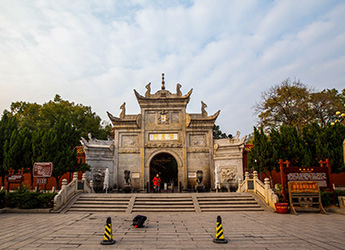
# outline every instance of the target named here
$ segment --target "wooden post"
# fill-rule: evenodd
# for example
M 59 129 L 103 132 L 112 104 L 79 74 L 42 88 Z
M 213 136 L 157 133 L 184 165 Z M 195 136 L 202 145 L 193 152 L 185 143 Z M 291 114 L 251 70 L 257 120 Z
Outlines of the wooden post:
M 286 193 L 287 194 L 286 188 L 287 188 L 285 184 L 285 179 L 284 164 L 286 164 L 286 167 L 289 167 L 289 163 L 290 163 L 288 160 L 284 162 L 283 161 L 281 158 L 278 163 L 279 163 L 280 167 L 281 178 L 282 192 L 283 197 L 285 204 L 287 201 Z

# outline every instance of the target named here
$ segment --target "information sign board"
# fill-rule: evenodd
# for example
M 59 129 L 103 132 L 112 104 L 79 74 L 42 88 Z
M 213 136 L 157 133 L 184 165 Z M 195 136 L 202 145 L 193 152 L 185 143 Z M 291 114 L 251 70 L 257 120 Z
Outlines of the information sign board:
M 12 175 L 8 175 L 6 178 L 9 183 L 20 183 L 24 181 L 24 175 L 20 174 L 10 174 Z
M 37 178 L 37 184 L 47 184 L 47 178 Z
M 297 214 L 296 210 L 305 211 L 319 211 L 323 213 L 326 213 L 322 205 L 319 187 L 317 181 L 290 181 L 288 184 L 289 195 L 289 199 L 291 210 L 294 214 Z
M 33 177 L 46 178 L 47 178 L 51 177 L 53 169 L 53 163 L 51 162 L 35 162 L 33 168 Z

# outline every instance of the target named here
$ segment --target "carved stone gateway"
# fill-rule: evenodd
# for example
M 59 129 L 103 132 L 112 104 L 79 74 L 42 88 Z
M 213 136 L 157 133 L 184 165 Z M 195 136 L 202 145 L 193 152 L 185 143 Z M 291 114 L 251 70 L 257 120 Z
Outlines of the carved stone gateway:
M 182 94 L 182 84 L 176 84 L 176 94 L 166 90 L 164 75 L 162 75 L 162 88 L 155 93 L 151 93 L 151 83 L 146 85 L 146 91 L 143 96 L 134 90 L 135 95 L 140 107 L 141 113 L 132 115 L 126 113 L 125 103 L 121 104 L 119 118 L 107 112 L 113 126 L 114 137 L 110 140 L 105 141 L 89 138 L 89 140 L 82 138 L 82 143 L 85 150 L 87 163 L 92 166 L 91 170 L 88 174 L 88 178 L 92 179 L 97 173 L 97 169 L 109 168 L 110 180 L 109 186 L 118 191 L 123 190 L 128 183 L 124 181 L 128 176 L 128 170 L 132 175 L 131 190 L 149 190 L 152 185 L 153 173 L 159 174 L 162 181 L 162 187 L 166 183 L 173 183 L 174 186 L 184 190 L 193 190 L 198 176 L 190 173 L 202 172 L 202 184 L 206 190 L 215 189 L 215 165 L 218 170 L 218 176 L 221 188 L 226 183 L 233 185 L 239 178 L 243 179 L 242 175 L 242 152 L 243 140 L 236 139 L 232 142 L 224 142 L 219 140 L 213 141 L 213 129 L 214 123 L 221 111 L 210 116 L 206 110 L 207 105 L 201 101 L 201 112 L 195 114 L 187 113 L 186 108 L 192 93 L 192 89 L 186 94 Z M 169 160 L 160 156 L 168 156 Z M 230 143 L 231 150 L 226 144 Z M 226 157 L 225 161 L 220 158 Z

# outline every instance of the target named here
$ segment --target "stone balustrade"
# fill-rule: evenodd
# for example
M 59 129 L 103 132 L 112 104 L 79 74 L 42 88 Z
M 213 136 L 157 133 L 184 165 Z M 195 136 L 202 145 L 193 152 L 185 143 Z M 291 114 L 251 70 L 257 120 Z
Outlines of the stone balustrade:
M 246 192 L 251 191 L 260 196 L 265 202 L 267 204 L 274 209 L 275 209 L 275 205 L 273 205 L 279 201 L 278 197 L 270 187 L 270 183 L 269 178 L 265 178 L 263 184 L 258 177 L 258 175 L 257 171 L 253 171 L 253 175 L 252 179 L 247 171 L 245 174 L 245 180 L 241 181 L 242 180 L 238 180 L 238 188 L 237 192 Z
M 65 205 L 66 205 L 70 198 L 72 198 L 76 193 L 80 191 L 83 192 L 92 193 L 93 191 L 92 181 L 90 181 L 90 183 L 86 180 L 85 173 L 83 174 L 82 178 L 81 183 L 83 183 L 83 188 L 82 190 L 78 190 L 78 181 L 79 183 L 78 177 L 78 173 L 74 171 L 73 175 L 73 179 L 68 185 L 67 183 L 67 179 L 63 179 L 61 189 L 58 193 L 54 198 L 54 209 L 55 211 L 60 209 Z

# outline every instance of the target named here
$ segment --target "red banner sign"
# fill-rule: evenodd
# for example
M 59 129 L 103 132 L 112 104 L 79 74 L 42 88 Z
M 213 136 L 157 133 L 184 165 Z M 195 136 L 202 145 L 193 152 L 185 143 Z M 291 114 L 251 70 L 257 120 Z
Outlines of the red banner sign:
M 35 162 L 33 168 L 33 177 L 46 178 L 47 178 L 51 177 L 53 169 L 53 163 L 51 162 Z

